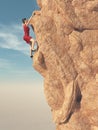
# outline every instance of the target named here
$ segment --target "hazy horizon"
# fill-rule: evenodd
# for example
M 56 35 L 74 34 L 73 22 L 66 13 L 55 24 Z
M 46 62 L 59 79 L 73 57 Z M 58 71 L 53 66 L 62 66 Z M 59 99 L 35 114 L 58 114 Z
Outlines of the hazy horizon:
M 0 130 L 43 130 L 45 129 L 50 130 L 54 130 L 55 128 L 54 124 L 52 121 L 52 117 L 51 113 L 50 108 L 46 102 L 43 87 L 43 83 L 41 82 L 38 84 L 33 85 L 33 82 L 32 84 L 28 84 L 28 86 L 24 83 L 25 84 L 20 84 L 20 86 L 19 87 L 19 83 L 15 85 L 14 84 L 10 84 L 10 86 L 0 86 Z

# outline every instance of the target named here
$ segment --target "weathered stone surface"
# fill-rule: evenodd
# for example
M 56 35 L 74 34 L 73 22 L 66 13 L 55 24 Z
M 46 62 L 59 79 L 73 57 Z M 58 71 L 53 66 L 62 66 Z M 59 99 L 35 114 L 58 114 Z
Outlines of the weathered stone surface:
M 35 54 L 33 59 L 34 61 L 33 65 L 36 70 L 44 77 L 44 90 L 47 102 L 51 108 L 51 110 L 53 117 L 53 121 L 55 122 L 57 130 L 98 130 L 98 0 L 41 0 L 37 0 L 40 7 L 40 11 L 35 11 L 34 15 L 31 21 L 31 23 L 34 27 L 36 38 L 39 44 L 39 50 Z

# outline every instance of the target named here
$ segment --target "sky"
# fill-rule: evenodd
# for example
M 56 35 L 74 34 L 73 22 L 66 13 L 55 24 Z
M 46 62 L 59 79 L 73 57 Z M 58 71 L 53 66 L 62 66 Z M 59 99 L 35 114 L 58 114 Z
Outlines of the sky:
M 33 62 L 29 55 L 29 46 L 23 40 L 23 30 L 22 26 L 21 19 L 25 17 L 28 18 L 31 16 L 33 11 L 39 9 L 37 5 L 36 0 L 24 0 L 26 1 L 20 0 L 0 0 L 0 130 L 46 130 L 44 129 L 51 130 L 49 129 L 54 130 L 54 125 L 52 122 L 52 118 L 50 110 L 50 108 L 47 104 L 45 98 L 43 84 L 43 77 L 37 72 L 36 72 L 32 66 Z M 30 34 L 34 37 L 35 37 L 34 32 L 30 29 Z

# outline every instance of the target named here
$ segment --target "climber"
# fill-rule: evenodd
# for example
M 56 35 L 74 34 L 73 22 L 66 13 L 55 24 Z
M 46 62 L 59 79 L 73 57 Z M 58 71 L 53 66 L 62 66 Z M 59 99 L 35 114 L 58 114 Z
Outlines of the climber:
M 32 15 L 28 21 L 26 18 L 23 18 L 22 21 L 24 31 L 24 35 L 23 38 L 26 42 L 26 43 L 30 45 L 30 57 L 32 58 L 33 57 L 32 52 L 38 51 L 37 50 L 38 48 L 37 41 L 32 38 L 29 34 L 29 30 L 30 30 L 29 26 L 28 26 L 32 17 Z M 34 45 L 36 44 L 37 45 L 37 49 L 34 49 Z M 34 29 L 32 25 L 33 31 Z

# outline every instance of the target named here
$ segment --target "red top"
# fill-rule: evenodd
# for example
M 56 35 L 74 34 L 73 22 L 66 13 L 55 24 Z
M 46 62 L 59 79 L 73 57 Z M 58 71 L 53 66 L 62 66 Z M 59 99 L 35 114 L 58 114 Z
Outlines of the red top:
M 25 24 L 23 25 L 24 33 L 23 39 L 28 43 L 30 43 L 30 39 L 33 37 L 29 36 L 29 32 L 30 28 Z

